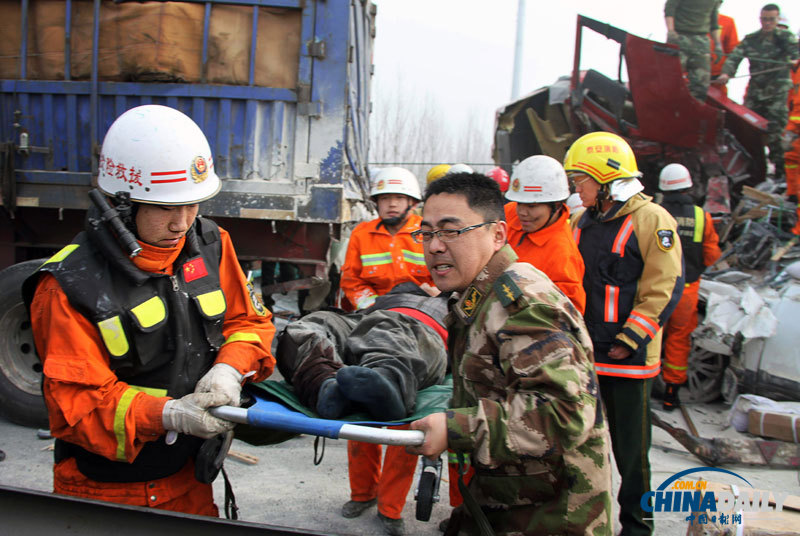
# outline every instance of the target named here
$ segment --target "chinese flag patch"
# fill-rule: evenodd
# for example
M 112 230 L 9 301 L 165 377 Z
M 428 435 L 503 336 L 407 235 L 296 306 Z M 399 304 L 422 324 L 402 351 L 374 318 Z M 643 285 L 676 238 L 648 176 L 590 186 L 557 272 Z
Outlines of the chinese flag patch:
M 200 257 L 183 264 L 183 271 L 184 279 L 186 283 L 199 279 L 208 275 L 207 269 L 202 258 Z

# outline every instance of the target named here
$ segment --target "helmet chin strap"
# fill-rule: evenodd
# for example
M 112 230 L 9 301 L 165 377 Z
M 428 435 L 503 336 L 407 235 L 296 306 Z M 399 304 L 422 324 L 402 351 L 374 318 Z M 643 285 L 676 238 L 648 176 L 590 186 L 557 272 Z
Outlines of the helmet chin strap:
M 404 211 L 401 215 L 389 218 L 381 218 L 381 222 L 384 226 L 388 228 L 397 226 L 403 223 L 407 219 L 408 214 L 412 207 L 412 203 L 409 203 Z

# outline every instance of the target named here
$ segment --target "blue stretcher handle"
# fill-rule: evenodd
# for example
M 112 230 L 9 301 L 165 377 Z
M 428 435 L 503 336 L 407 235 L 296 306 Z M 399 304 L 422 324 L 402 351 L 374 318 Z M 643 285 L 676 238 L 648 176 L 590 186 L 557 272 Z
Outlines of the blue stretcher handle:
M 258 399 L 256 404 L 248 408 L 242 408 L 230 406 L 222 406 L 210 409 L 210 413 L 216 417 L 235 422 L 263 428 L 277 429 L 294 433 L 321 436 L 333 439 L 345 439 L 387 445 L 418 446 L 424 442 L 424 433 L 417 430 L 401 430 L 380 428 L 374 426 L 391 426 L 399 423 L 371 422 L 371 426 L 343 421 L 314 418 L 288 408 L 276 402 Z

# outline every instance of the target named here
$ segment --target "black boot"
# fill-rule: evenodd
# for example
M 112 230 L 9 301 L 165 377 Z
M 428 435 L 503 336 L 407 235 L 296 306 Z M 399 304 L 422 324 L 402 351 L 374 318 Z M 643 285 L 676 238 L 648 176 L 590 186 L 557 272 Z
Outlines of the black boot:
M 680 406 L 680 401 L 678 393 L 681 386 L 681 384 L 666 383 L 662 406 L 664 410 L 671 411 Z
M 398 386 L 383 374 L 382 369 L 373 369 L 360 366 L 348 366 L 337 370 L 336 381 L 339 388 L 349 400 L 363 404 L 371 415 L 380 420 L 397 420 L 406 417 L 405 405 Z
M 322 417 L 328 419 L 335 419 L 347 413 L 351 410 L 351 404 L 347 397 L 343 394 L 339 387 L 335 378 L 329 378 L 323 382 L 319 390 L 316 407 L 317 413 Z

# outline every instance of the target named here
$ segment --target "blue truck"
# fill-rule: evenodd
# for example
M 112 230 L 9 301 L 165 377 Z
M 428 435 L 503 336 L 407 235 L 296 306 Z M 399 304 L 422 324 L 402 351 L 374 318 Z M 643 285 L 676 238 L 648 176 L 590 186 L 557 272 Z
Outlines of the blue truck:
M 0 102 L 0 272 L 0 413 L 20 424 L 44 426 L 47 418 L 40 391 L 41 367 L 20 293 L 20 282 L 47 257 L 65 245 L 83 228 L 89 192 L 96 180 L 100 145 L 113 120 L 129 108 L 148 103 L 170 106 L 190 115 L 207 135 L 223 185 L 219 195 L 202 205 L 201 212 L 230 231 L 243 266 L 260 271 L 263 296 L 295 289 L 318 305 L 335 294 L 339 272 L 333 258 L 351 223 L 368 213 L 368 124 L 376 7 L 366 0 L 271 0 L 140 2 L 88 0 L 23 0 L 0 5 Z

